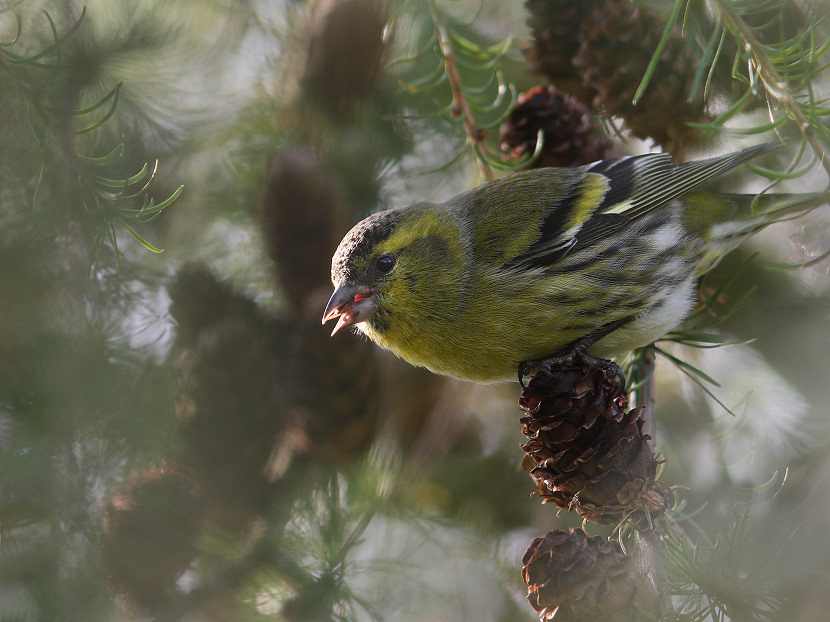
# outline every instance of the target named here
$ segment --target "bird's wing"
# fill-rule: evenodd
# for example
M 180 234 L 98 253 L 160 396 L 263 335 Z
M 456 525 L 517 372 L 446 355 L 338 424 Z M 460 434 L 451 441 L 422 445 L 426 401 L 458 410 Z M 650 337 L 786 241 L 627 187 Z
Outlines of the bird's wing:
M 572 189 L 571 193 L 547 213 L 540 228 L 538 238 L 521 253 L 503 265 L 508 270 L 536 268 L 551 265 L 573 250 L 590 246 L 598 241 L 612 237 L 635 219 L 663 206 L 697 186 L 762 153 L 778 147 L 775 142 L 752 147 L 729 154 L 698 161 L 672 163 L 668 154 L 649 154 L 604 160 L 581 168 L 584 176 Z

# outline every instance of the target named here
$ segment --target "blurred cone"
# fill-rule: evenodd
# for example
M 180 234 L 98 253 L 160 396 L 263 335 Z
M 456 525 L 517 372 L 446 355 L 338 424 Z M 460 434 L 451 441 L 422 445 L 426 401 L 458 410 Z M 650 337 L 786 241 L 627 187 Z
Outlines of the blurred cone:
M 130 602 L 145 611 L 155 611 L 165 606 L 174 594 L 176 581 L 198 554 L 197 544 L 203 516 L 194 481 L 179 470 L 167 467 L 150 470 L 128 479 L 106 506 L 102 550 L 104 563 L 114 584 L 129 597 Z
M 527 23 L 531 31 L 531 43 L 525 51 L 525 55 L 533 70 L 549 79 L 559 90 L 573 95 L 585 103 L 589 103 L 595 94 L 583 85 L 581 73 L 574 66 L 572 61 L 579 49 L 581 43 L 580 30 L 594 3 L 569 0 L 526 0 L 525 5 L 528 15 Z
M 327 111 L 334 118 L 343 121 L 353 114 L 360 102 L 373 95 L 379 88 L 384 48 L 383 33 L 386 22 L 385 4 L 379 0 L 337 0 L 319 3 L 311 27 L 311 34 L 302 84 L 303 90 L 310 99 Z
M 279 354 L 279 341 L 259 326 L 235 317 L 203 330 L 184 375 L 186 391 L 180 403 L 184 418 L 179 431 L 184 442 L 183 458 L 200 483 L 203 495 L 215 520 L 230 529 L 244 528 L 268 508 L 273 479 L 269 473 L 269 461 L 292 427 L 286 416 L 288 409 L 284 357 Z
M 262 202 L 263 229 L 268 252 L 277 267 L 281 284 L 294 310 L 301 308 L 306 298 L 321 287 L 328 287 L 330 283 L 330 259 L 340 240 L 349 228 L 346 205 L 334 171 L 328 170 L 311 150 L 303 147 L 289 147 L 277 156 L 269 166 L 266 190 Z
M 336 181 L 336 171 L 329 171 L 309 149 L 294 146 L 278 156 L 270 166 L 267 192 L 263 199 L 263 226 L 269 251 L 289 300 L 293 332 L 291 361 L 296 380 L 290 387 L 292 408 L 291 421 L 302 421 L 313 454 L 338 463 L 364 450 L 374 437 L 378 411 L 379 378 L 374 346 L 366 340 L 351 336 L 345 331 L 335 339 L 330 338 L 330 330 L 321 326 L 321 315 L 332 290 L 330 279 L 331 256 L 349 226 L 350 211 Z
M 538 613 L 541 621 L 572 622 L 656 622 L 661 616 L 661 595 L 649 573 L 648 567 L 632 557 L 625 555 L 616 541 L 607 541 L 600 536 L 589 537 L 580 529 L 572 529 L 568 531 L 556 530 L 533 540 L 523 557 L 522 576 L 528 587 L 528 601 Z
M 581 73 L 583 86 L 595 94 L 590 102 L 594 109 L 603 111 L 607 117 L 616 116 L 622 118 L 635 135 L 641 138 L 650 138 L 676 155 L 697 135 L 698 131 L 686 126 L 686 122 L 703 122 L 707 117 L 701 88 L 694 100 L 688 101 L 699 61 L 687 46 L 677 26 L 660 56 L 647 88 L 638 103 L 632 102 L 663 35 L 665 25 L 662 17 L 628 2 L 608 1 L 590 12 L 582 26 L 580 47 L 572 62 Z

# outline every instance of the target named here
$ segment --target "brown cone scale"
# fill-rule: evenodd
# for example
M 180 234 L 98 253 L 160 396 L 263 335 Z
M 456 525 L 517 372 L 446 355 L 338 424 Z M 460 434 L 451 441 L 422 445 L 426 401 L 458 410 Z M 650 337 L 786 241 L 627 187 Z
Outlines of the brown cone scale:
M 643 430 L 642 408 L 628 409 L 628 400 L 620 388 L 618 379 L 608 375 L 605 369 L 586 363 L 564 365 L 550 374 L 539 372 L 524 390 L 519 402 L 526 414 L 521 420 L 525 437 L 523 467 L 532 477 L 545 503 L 552 503 L 560 508 L 577 511 L 586 521 L 602 524 L 618 524 L 629 518 L 639 528 L 650 528 L 654 521 L 671 503 L 671 492 L 655 480 L 658 463 L 648 442 L 650 438 Z
M 543 621 L 570 622 L 655 622 L 661 617 L 661 597 L 647 566 L 635 556 L 627 556 L 616 541 L 608 541 L 599 536 L 589 537 L 580 529 L 572 529 L 568 531 L 556 530 L 533 540 L 523 557 L 522 576 L 528 587 L 528 600 Z
M 501 128 L 500 141 L 502 149 L 515 159 L 532 154 L 536 146 L 538 133 L 542 131 L 542 148 L 538 158 L 532 164 L 532 168 L 547 167 L 568 167 L 584 165 L 603 159 L 609 153 L 611 145 L 604 135 L 601 127 L 595 122 L 589 109 L 572 95 L 558 91 L 555 87 L 549 85 L 536 87 L 520 95 L 514 109 Z

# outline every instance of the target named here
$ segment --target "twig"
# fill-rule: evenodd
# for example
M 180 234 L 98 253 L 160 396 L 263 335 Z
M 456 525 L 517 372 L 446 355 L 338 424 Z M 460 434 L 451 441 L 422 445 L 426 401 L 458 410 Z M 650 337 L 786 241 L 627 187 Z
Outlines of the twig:
M 644 407 L 643 417 L 644 425 L 643 432 L 651 437 L 651 442 L 652 449 L 656 444 L 656 427 L 654 413 L 654 407 L 656 396 L 656 389 L 654 379 L 655 353 L 654 348 L 647 348 L 640 360 L 637 373 L 642 383 L 637 392 L 637 405 Z
M 485 134 L 477 124 L 461 85 L 461 81 L 452 44 L 443 21 L 443 17 L 436 0 L 430 0 L 429 4 L 440 47 L 447 73 L 449 85 L 453 96 L 453 105 L 450 114 L 455 117 L 461 117 L 468 140 L 472 143 L 481 175 L 485 181 L 491 181 L 495 178 L 492 169 L 486 161 L 478 155 L 484 150 L 483 139 Z

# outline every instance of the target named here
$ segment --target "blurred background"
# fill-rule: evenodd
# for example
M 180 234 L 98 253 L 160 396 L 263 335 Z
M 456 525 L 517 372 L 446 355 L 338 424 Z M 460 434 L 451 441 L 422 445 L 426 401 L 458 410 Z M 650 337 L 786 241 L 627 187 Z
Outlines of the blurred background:
M 0 621 L 39 620 L 264 620 L 513 621 L 539 618 L 526 601 L 521 558 L 533 537 L 582 524 L 579 516 L 542 504 L 523 470 L 518 384 L 486 386 L 447 380 L 397 361 L 362 338 L 319 326 L 328 295 L 330 255 L 351 225 L 376 210 L 420 200 L 443 200 L 484 180 L 528 166 L 574 166 L 610 156 L 664 149 L 683 159 L 784 137 L 789 147 L 729 179 L 729 191 L 760 191 L 773 179 L 783 191 L 827 188 L 828 133 L 827 6 L 821 1 L 591 1 L 181 0 L 177 2 L 2 0 L 0 12 Z M 689 549 L 664 556 L 675 620 L 819 620 L 830 605 L 830 387 L 830 280 L 822 256 L 830 247 L 827 209 L 769 228 L 723 262 L 701 284 L 702 305 L 688 329 L 723 336 L 724 347 L 689 348 L 667 339 L 657 357 L 653 387 L 661 481 L 676 488 L 673 515 L 688 536 Z M 613 528 L 590 526 L 588 533 L 610 538 Z

